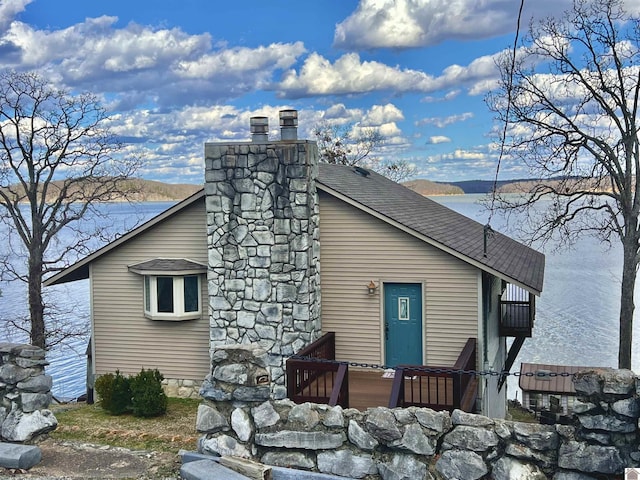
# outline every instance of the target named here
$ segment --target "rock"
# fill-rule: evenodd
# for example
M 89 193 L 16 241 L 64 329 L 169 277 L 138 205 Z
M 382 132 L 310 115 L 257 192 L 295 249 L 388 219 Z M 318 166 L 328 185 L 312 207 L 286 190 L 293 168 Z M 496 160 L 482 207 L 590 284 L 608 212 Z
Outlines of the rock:
M 20 393 L 22 409 L 25 413 L 29 413 L 38 410 L 47 409 L 51 401 L 52 395 L 49 391 L 48 393 Z
M 214 379 L 222 382 L 240 385 L 246 385 L 248 381 L 248 369 L 245 365 L 237 364 L 232 364 L 228 365 L 220 365 L 216 366 L 212 374 Z
M 7 443 L 0 443 L 0 467 L 11 469 L 18 469 L 27 470 L 41 462 L 42 456 L 40 448 L 32 445 L 23 445 Z
M 316 411 L 312 409 L 309 402 L 294 406 L 290 411 L 288 418 L 288 422 L 300 424 L 303 428 L 303 430 L 311 430 L 320 423 L 320 416 Z
M 40 410 L 29 413 L 24 413 L 19 410 L 12 410 L 3 421 L 1 430 L 3 439 L 12 442 L 25 442 L 29 441 L 38 435 L 44 434 L 54 430 L 58 424 L 57 420 L 51 411 L 47 410 Z
M 270 397 L 270 386 L 260 386 L 256 387 L 252 386 L 246 387 L 240 386 L 242 387 L 238 387 L 234 390 L 232 395 L 233 399 L 245 402 L 255 402 L 268 400 Z
M 347 450 L 342 450 L 334 452 L 322 452 L 318 454 L 317 459 L 318 469 L 320 472 L 359 479 L 369 475 L 377 474 L 378 471 L 371 456 L 355 455 L 351 452 Z
M 559 440 L 558 434 L 553 426 L 540 425 L 529 423 L 522 423 L 518 422 L 513 424 L 513 430 L 516 440 L 535 450 L 553 450 L 557 449 Z
M 275 410 L 270 402 L 267 401 L 258 406 L 251 409 L 251 411 L 256 428 L 259 430 L 263 428 L 275 425 L 280 419 L 279 414 Z
M 404 434 L 401 440 L 392 444 L 394 446 L 408 450 L 416 454 L 431 456 L 435 454 L 435 441 L 432 442 L 424 433 L 419 424 L 413 424 L 406 427 Z
M 608 394 L 617 394 L 624 395 L 628 394 L 634 390 L 636 378 L 633 371 L 626 369 L 610 369 L 604 374 L 603 393 Z
M 603 430 L 613 432 L 617 432 L 628 433 L 636 431 L 636 424 L 633 420 L 629 418 L 625 420 L 608 415 L 582 415 L 578 416 L 578 420 L 583 427 L 590 430 Z
M 488 469 L 481 456 L 473 452 L 456 450 L 450 450 L 443 453 L 436 463 L 436 469 L 446 479 L 475 480 L 481 478 L 488 473 Z
M 344 419 L 343 410 L 341 406 L 337 405 L 329 409 L 327 412 L 326 412 L 322 421 L 323 425 L 330 428 L 332 427 L 343 428 L 344 426 Z
M 560 468 L 588 473 L 601 473 L 608 474 L 621 473 L 625 465 L 618 450 L 614 447 L 610 447 L 595 445 L 590 445 L 580 442 L 572 441 L 560 445 L 558 464 Z
M 350 420 L 348 428 L 348 435 L 349 441 L 355 445 L 362 450 L 371 451 L 377 447 L 379 443 L 374 437 L 367 432 L 354 420 Z
M 597 480 L 596 478 L 588 475 L 576 472 L 570 472 L 557 472 L 552 478 L 552 480 Z
M 223 430 L 229 430 L 229 425 L 226 419 L 217 409 L 205 404 L 200 404 L 197 411 L 196 430 L 201 433 L 214 433 Z
M 429 473 L 425 464 L 419 461 L 415 457 L 407 455 L 397 454 L 393 456 L 391 463 L 382 464 L 382 463 L 378 464 L 378 469 L 383 480 L 415 480 L 419 479 L 430 480 L 434 479 L 430 473 Z
M 306 454 L 299 452 L 283 452 L 269 451 L 261 458 L 261 462 L 268 465 L 297 468 L 305 470 L 310 470 L 315 468 L 314 456 L 311 454 Z
M 279 432 L 269 433 L 257 433 L 255 436 L 255 443 L 260 446 L 269 447 L 290 448 L 310 450 L 322 450 L 340 448 L 346 439 L 344 433 L 307 432 L 289 431 L 284 430 Z
M 582 402 L 578 400 L 577 399 L 574 403 L 573 409 L 572 409 L 575 414 L 580 414 L 585 413 L 594 409 L 598 407 L 594 403 L 588 402 Z
M 535 461 L 535 463 L 540 464 L 545 468 L 549 467 L 550 468 L 557 464 L 557 449 L 552 449 L 544 451 L 532 449 L 524 445 L 516 443 L 508 443 L 505 449 L 505 455 L 526 461 L 531 460 Z
M 7 384 L 11 385 L 15 385 L 20 382 L 28 378 L 34 374 L 34 370 L 30 369 L 25 369 L 18 366 L 10 363 L 6 363 L 0 367 L 0 381 Z
M 484 452 L 497 445 L 499 440 L 496 434 L 492 431 L 483 428 L 473 427 L 464 425 L 460 425 L 444 436 L 444 442 L 450 446 L 465 450 L 470 450 L 480 452 Z
M 640 413 L 640 406 L 637 398 L 629 398 L 627 399 L 619 400 L 611 405 L 611 408 L 618 414 L 637 419 Z
M 249 415 L 243 410 L 237 407 L 232 413 L 231 418 L 231 426 L 233 430 L 241 441 L 246 442 L 248 441 L 253 433 L 251 422 Z
M 201 442 L 201 448 L 204 452 L 208 452 L 220 456 L 235 456 L 245 458 L 251 458 L 251 455 L 248 449 L 243 445 L 237 442 L 233 437 L 223 434 L 213 438 L 208 438 Z
M 475 427 L 483 427 L 492 426 L 495 422 L 490 418 L 485 416 L 468 413 L 457 409 L 452 412 L 451 419 L 453 426 L 459 425 L 463 425 Z
M 450 415 L 445 411 L 436 412 L 430 409 L 420 408 L 413 412 L 417 420 L 422 426 L 440 434 L 447 432 L 452 428 L 452 423 Z
M 23 391 L 37 393 L 46 393 L 51 391 L 52 385 L 52 377 L 49 375 L 42 374 L 36 376 L 25 379 L 26 380 L 17 383 L 17 388 Z
M 365 422 L 368 431 L 379 440 L 383 442 L 390 442 L 401 438 L 402 434 L 398 428 L 393 414 L 388 408 L 379 407 L 378 408 L 370 409 Z
M 547 476 L 535 465 L 524 463 L 518 460 L 507 457 L 502 457 L 493 465 L 492 472 L 492 478 L 495 480 L 546 480 Z

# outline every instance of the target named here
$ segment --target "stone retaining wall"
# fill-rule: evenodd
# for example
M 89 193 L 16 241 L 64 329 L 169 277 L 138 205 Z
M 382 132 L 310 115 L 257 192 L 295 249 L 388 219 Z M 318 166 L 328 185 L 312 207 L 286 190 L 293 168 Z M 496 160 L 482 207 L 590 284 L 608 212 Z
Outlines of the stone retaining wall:
M 52 399 L 51 391 L 52 383 L 52 377 L 44 373 L 44 368 L 48 363 L 45 358 L 45 353 L 42 349 L 29 345 L 6 343 L 0 343 L 0 395 L 1 399 L 0 412 L 0 440 L 11 442 L 28 442 L 40 435 L 54 430 L 57 426 L 57 420 L 48 407 Z
M 513 422 L 455 411 L 451 414 L 413 407 L 405 409 L 374 408 L 366 411 L 306 403 L 297 405 L 287 400 L 270 400 L 267 389 L 256 380 L 263 379 L 266 352 L 257 346 L 226 346 L 213 354 L 212 371 L 200 391 L 205 399 L 198 409 L 197 430 L 204 434 L 199 441 L 199 452 L 215 455 L 235 455 L 258 460 L 271 465 L 286 466 L 354 478 L 394 480 L 439 479 L 532 479 L 583 480 L 621 477 L 625 467 L 640 467 L 638 429 L 640 385 L 633 371 L 602 369 L 578 373 L 574 381 L 580 400 L 576 405 L 575 425 L 544 425 Z

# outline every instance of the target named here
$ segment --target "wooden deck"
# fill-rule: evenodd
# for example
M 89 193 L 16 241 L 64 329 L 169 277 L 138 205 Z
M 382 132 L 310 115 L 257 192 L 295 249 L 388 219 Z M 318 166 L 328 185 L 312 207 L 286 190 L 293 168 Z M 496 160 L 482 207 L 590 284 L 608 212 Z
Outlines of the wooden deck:
M 363 411 L 369 408 L 378 407 L 382 406 L 387 407 L 389 403 L 393 381 L 393 377 L 387 378 L 383 377 L 384 370 L 363 370 L 349 369 L 349 407 Z M 452 383 L 445 385 L 444 379 L 438 379 L 441 381 L 440 388 L 440 405 L 452 405 L 453 393 L 453 388 Z M 409 382 L 405 387 L 405 398 L 418 397 L 418 391 L 411 392 Z M 431 399 L 435 394 L 436 385 L 431 385 Z M 425 390 L 429 387 L 423 383 L 422 388 Z M 325 378 L 316 380 L 317 381 L 325 382 Z M 310 390 L 314 390 L 313 385 Z

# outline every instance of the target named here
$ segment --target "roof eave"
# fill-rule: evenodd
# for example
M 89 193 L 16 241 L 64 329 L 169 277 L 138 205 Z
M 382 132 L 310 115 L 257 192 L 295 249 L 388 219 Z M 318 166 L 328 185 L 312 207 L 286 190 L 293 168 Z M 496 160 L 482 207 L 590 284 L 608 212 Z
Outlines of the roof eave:
M 43 284 L 45 287 L 79 280 L 89 278 L 89 264 L 109 252 L 169 218 L 183 209 L 188 207 L 204 197 L 204 189 L 202 189 L 183 200 L 130 231 L 68 267 L 45 280 Z

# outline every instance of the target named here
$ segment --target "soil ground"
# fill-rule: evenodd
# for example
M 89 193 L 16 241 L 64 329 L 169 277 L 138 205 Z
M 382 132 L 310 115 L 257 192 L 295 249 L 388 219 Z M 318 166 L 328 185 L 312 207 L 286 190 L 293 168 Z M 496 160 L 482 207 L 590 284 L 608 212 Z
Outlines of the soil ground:
M 0 468 L 0 479 L 58 480 L 101 479 L 171 480 L 179 479 L 180 458 L 177 453 L 161 452 L 135 451 L 117 447 L 97 445 L 71 441 L 61 441 L 48 439 L 38 444 L 42 452 L 42 461 L 28 471 Z

